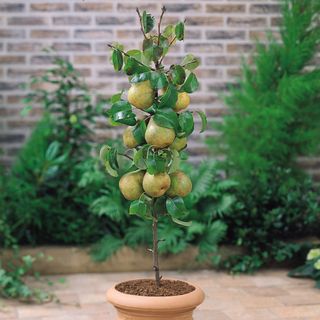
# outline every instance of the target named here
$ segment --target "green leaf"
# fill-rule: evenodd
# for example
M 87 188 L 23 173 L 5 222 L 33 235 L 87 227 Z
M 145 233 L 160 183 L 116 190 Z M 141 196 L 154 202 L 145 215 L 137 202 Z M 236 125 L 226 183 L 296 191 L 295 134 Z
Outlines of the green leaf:
M 142 148 L 137 151 L 136 150 L 133 157 L 133 161 L 136 167 L 140 169 L 145 170 L 147 167 L 145 160 L 147 155 L 148 149 L 152 147 L 149 145 L 144 145 Z
M 28 106 L 24 106 L 22 110 L 20 111 L 20 115 L 23 116 L 27 116 L 32 109 L 32 106 L 30 105 L 26 105 Z
M 94 261 L 101 262 L 105 261 L 108 257 L 110 257 L 124 245 L 124 243 L 123 239 L 120 239 L 108 234 L 101 239 L 95 244 L 91 247 L 90 254 L 91 256 Z
M 173 221 L 174 222 L 178 224 L 186 227 L 190 227 L 192 225 L 192 221 L 182 221 L 176 218 L 172 217 L 171 217 Z
M 112 54 L 112 61 L 114 68 L 115 71 L 120 71 L 122 69 L 123 63 L 123 58 L 122 54 L 119 50 L 115 49 Z
M 186 111 L 184 112 L 179 114 L 178 120 L 179 122 L 179 129 L 180 137 L 183 136 L 188 136 L 193 132 L 194 128 L 194 122 L 193 115 L 190 111 Z
M 145 11 L 143 11 L 142 18 L 142 23 L 143 29 L 145 33 L 148 33 L 153 29 L 155 21 L 154 22 L 154 17 L 150 14 Z
M 147 154 L 146 160 L 147 168 L 147 172 L 150 174 L 156 174 L 161 173 L 166 171 L 166 168 L 171 158 L 171 154 L 169 150 L 164 150 L 154 151 L 150 149 L 150 150 Z
M 163 52 L 163 48 L 161 46 L 153 45 L 152 47 L 145 50 L 144 53 L 144 54 L 148 60 L 152 60 L 155 61 L 159 59 L 162 56 Z
M 165 74 L 159 72 L 153 71 L 150 75 L 150 79 L 151 85 L 153 89 L 161 89 L 167 86 L 168 82 L 167 78 Z
M 184 83 L 186 76 L 186 74 L 184 68 L 179 65 L 175 65 L 171 70 L 171 75 L 173 84 L 178 85 L 180 85 Z
M 178 129 L 178 125 L 179 126 L 177 113 L 175 112 L 171 109 L 160 109 L 159 111 L 158 109 L 153 117 L 154 120 L 159 126 L 167 128 L 171 128 L 175 130 L 177 133 Z
M 122 100 L 120 100 L 113 104 L 112 105 L 110 109 L 107 113 L 111 120 L 115 122 L 132 126 L 136 124 L 136 115 L 133 113 L 131 104 L 129 102 Z
M 194 73 L 190 73 L 185 82 L 180 89 L 181 92 L 185 91 L 183 92 L 191 93 L 195 91 L 199 88 L 199 84 L 196 75 Z
M 177 40 L 181 40 L 180 41 L 184 39 L 184 23 L 182 22 L 180 22 L 176 24 L 175 29 L 175 33 Z
M 143 66 L 137 62 L 137 60 L 133 57 L 128 57 L 125 63 L 124 70 L 124 72 L 128 75 L 138 74 L 143 73 L 150 71 L 150 68 Z
M 167 198 L 166 203 L 167 212 L 174 218 L 178 219 L 185 216 L 187 212 L 184 202 L 183 198 L 179 197 L 175 197 L 173 198 Z
M 154 209 L 153 207 L 154 212 L 155 212 L 160 215 L 164 215 L 167 214 L 166 203 L 166 196 L 163 196 L 156 198 L 154 204 Z
M 121 100 L 121 97 L 123 93 L 123 89 L 122 91 L 113 95 L 112 96 L 110 99 L 110 101 L 112 104 L 117 102 Z
M 133 131 L 133 135 L 135 139 L 138 143 L 139 144 L 141 144 L 145 142 L 145 138 L 146 124 L 144 120 L 140 120 L 142 121 L 138 121 L 138 122 L 134 128 Z
M 176 150 L 171 150 L 172 157 L 171 158 L 170 168 L 168 172 L 170 174 L 175 172 L 179 169 L 180 163 L 180 159 L 179 152 Z
M 111 176 L 116 177 L 118 176 L 118 172 L 119 166 L 117 158 L 117 150 L 114 148 L 107 145 L 105 145 L 101 148 L 100 153 L 100 159 L 104 165 L 106 170 Z
M 145 72 L 138 74 L 134 75 L 131 79 L 130 82 L 132 83 L 136 83 L 144 81 L 149 80 L 151 76 L 151 72 L 147 71 L 149 72 Z
M 153 47 L 153 40 L 151 39 L 144 39 L 143 42 L 142 46 L 143 50 L 144 51 L 145 51 Z
M 57 141 L 53 141 L 48 147 L 48 149 L 46 151 L 45 157 L 47 161 L 53 161 L 57 156 L 59 152 L 60 147 L 60 143 Z
M 150 217 L 150 207 L 151 201 L 152 199 L 144 194 L 142 194 L 141 198 L 130 203 L 129 214 L 132 215 L 136 215 L 140 217 L 145 219 L 149 219 Z
M 191 54 L 187 54 L 182 61 L 181 65 L 186 69 L 191 71 L 198 67 L 200 64 L 200 60 L 193 55 Z
M 197 111 L 197 112 L 201 119 L 202 123 L 201 129 L 200 132 L 201 133 L 205 131 L 207 127 L 207 118 L 204 112 L 200 111 Z
M 173 35 L 175 26 L 171 24 L 170 24 L 168 25 L 167 25 L 162 33 L 163 36 L 167 38 L 168 38 Z
M 165 108 L 169 108 L 173 109 L 177 101 L 178 97 L 178 92 L 176 88 L 170 83 L 169 84 L 165 92 L 160 99 L 159 107 L 160 109 Z

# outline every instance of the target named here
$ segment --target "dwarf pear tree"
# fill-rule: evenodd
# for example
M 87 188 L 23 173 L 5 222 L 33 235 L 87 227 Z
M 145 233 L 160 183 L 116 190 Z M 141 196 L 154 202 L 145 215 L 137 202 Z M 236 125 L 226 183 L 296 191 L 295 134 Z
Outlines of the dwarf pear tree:
M 127 75 L 131 86 L 126 95 L 122 91 L 110 97 L 110 105 L 107 111 L 107 116 L 111 125 L 123 125 L 127 126 L 123 134 L 123 142 L 128 151 L 122 153 L 115 148 L 107 145 L 103 146 L 100 152 L 100 157 L 108 173 L 113 176 L 118 176 L 121 168 L 121 160 L 126 159 L 129 163 L 129 170 L 120 178 L 119 187 L 124 197 L 131 202 L 129 214 L 152 220 L 153 238 L 153 248 L 149 250 L 153 253 L 153 266 L 157 287 L 161 279 L 159 267 L 158 248 L 159 241 L 157 229 L 159 217 L 166 216 L 170 217 L 173 222 L 188 227 L 192 222 L 183 220 L 187 213 L 184 203 L 183 197 L 191 192 L 192 186 L 190 178 L 179 169 L 181 153 L 187 146 L 187 138 L 194 130 L 194 120 L 195 112 L 188 110 L 190 99 L 189 95 L 198 89 L 199 84 L 194 71 L 199 65 L 199 59 L 191 54 L 187 54 L 180 63 L 167 66 L 163 63 L 171 47 L 177 42 L 184 40 L 185 32 L 185 23 L 181 21 L 174 25 L 170 24 L 163 28 L 162 20 L 166 10 L 163 6 L 161 14 L 157 23 L 152 15 L 145 11 L 141 12 L 137 8 L 143 38 L 142 49 L 125 50 L 120 43 L 107 44 L 112 50 L 111 61 L 116 72 L 122 72 Z M 205 130 L 206 124 L 206 116 L 202 111 L 196 111 L 202 122 L 201 132 Z

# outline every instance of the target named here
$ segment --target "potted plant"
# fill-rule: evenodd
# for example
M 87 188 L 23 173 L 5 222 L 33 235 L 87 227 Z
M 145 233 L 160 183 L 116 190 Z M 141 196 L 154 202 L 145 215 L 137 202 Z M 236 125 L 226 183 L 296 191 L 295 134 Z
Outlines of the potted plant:
M 126 152 L 121 152 L 114 147 L 104 145 L 100 152 L 100 157 L 110 175 L 117 176 L 123 171 L 123 165 L 127 165 L 127 172 L 120 178 L 119 187 L 124 197 L 131 201 L 129 213 L 151 221 L 153 233 L 153 248 L 148 250 L 152 253 L 155 279 L 140 279 L 119 283 L 109 290 L 107 295 L 108 301 L 114 305 L 118 312 L 118 319 L 192 319 L 193 310 L 204 300 L 203 291 L 196 286 L 179 280 L 163 279 L 160 273 L 158 246 L 163 239 L 158 239 L 158 219 L 169 218 L 174 222 L 186 227 L 192 223 L 183 221 L 186 212 L 183 197 L 190 193 L 193 185 L 187 174 L 178 169 L 180 160 L 184 158 L 184 150 L 187 145 L 187 137 L 194 131 L 194 112 L 186 110 L 190 102 L 189 94 L 198 89 L 198 80 L 193 71 L 199 64 L 199 60 L 189 53 L 179 64 L 173 64 L 168 68 L 162 63 L 168 52 L 175 43 L 184 39 L 184 22 L 166 26 L 163 30 L 161 24 L 166 10 L 164 6 L 156 26 L 154 17 L 145 11 L 141 12 L 137 9 L 143 36 L 142 50 L 133 50 L 125 51 L 122 45 L 117 43 L 108 45 L 113 50 L 111 59 L 114 69 L 118 72 L 122 70 L 128 75 L 131 86 L 128 92 L 126 100 L 122 98 L 123 91 L 112 96 L 110 100 L 111 107 L 106 111 L 111 125 L 128 125 L 123 134 L 123 143 L 128 148 Z M 202 123 L 201 132 L 206 128 L 206 118 L 203 112 L 197 111 Z

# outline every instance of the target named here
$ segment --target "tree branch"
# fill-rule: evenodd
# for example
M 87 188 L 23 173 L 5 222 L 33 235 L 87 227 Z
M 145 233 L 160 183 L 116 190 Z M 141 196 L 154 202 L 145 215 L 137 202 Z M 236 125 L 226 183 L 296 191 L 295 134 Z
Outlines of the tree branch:
M 138 8 L 136 8 L 136 11 L 139 17 L 140 23 L 140 27 L 141 31 L 143 34 L 145 39 L 148 39 L 144 31 L 142 20 L 142 17 Z
M 161 25 L 163 16 L 166 10 L 166 8 L 164 5 L 161 10 L 162 10 L 158 24 L 158 46 L 160 45 L 161 29 Z
M 119 50 L 122 54 L 128 57 L 130 57 L 136 61 L 136 62 L 142 66 L 146 67 L 153 71 L 155 71 L 155 69 L 145 64 L 138 60 L 134 57 L 127 54 L 127 53 L 120 49 L 113 46 L 114 45 L 108 44 L 107 45 L 107 46 L 115 50 Z

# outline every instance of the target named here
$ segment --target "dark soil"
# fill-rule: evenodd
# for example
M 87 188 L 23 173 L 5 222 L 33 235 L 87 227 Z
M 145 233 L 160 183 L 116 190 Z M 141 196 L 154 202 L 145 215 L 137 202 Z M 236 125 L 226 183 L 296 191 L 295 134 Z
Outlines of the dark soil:
M 147 279 L 140 279 L 138 280 L 134 280 L 123 282 L 119 284 L 114 287 L 120 292 L 133 295 L 144 296 L 172 296 L 183 295 L 191 292 L 195 290 L 195 287 L 192 286 L 185 282 L 177 280 L 162 280 L 159 289 L 156 285 L 155 280 Z

